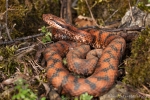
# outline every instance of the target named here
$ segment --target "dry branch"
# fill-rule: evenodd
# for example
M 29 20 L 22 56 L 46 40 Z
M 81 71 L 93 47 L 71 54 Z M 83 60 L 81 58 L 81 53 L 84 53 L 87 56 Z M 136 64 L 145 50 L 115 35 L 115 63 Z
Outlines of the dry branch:
M 21 41 L 33 38 L 41 36 L 45 35 L 43 34 L 45 33 L 41 33 L 39 34 L 38 34 L 30 36 L 19 38 L 15 39 L 12 41 L 1 42 L 0 45 L 5 45 L 14 43 L 18 41 Z
M 99 26 L 96 21 L 94 17 L 90 7 L 87 1 L 88 0 L 85 0 L 87 6 L 89 10 L 91 16 L 97 27 L 99 27 Z
M 101 28 L 102 30 L 110 32 L 114 32 L 125 31 L 125 32 L 128 31 L 142 31 L 140 30 L 145 29 L 145 27 L 134 26 L 132 27 L 121 28 L 115 29 L 111 29 L 105 28 Z

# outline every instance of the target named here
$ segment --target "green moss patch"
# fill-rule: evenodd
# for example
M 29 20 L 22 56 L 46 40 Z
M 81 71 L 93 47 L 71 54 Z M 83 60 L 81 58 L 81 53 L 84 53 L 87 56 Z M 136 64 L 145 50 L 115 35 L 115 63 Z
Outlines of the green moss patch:
M 133 41 L 131 51 L 132 54 L 131 55 L 125 62 L 126 77 L 125 75 L 124 80 L 124 81 L 129 84 L 137 88 L 142 88 L 140 87 L 147 86 L 145 87 L 150 88 L 149 83 L 150 85 L 150 29 L 146 29 L 148 30 L 143 31 L 135 41 Z

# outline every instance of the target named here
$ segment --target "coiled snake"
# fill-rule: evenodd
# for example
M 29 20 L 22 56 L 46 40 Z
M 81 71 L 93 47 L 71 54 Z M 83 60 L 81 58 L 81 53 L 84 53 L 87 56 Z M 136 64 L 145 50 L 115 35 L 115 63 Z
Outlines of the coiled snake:
M 70 40 L 75 41 L 80 43 L 76 44 L 72 42 L 71 43 L 64 41 L 59 41 L 50 45 L 45 49 L 44 53 L 44 57 L 47 63 L 47 77 L 50 83 L 51 84 L 56 88 L 62 89 L 61 93 L 65 93 L 69 94 L 73 96 L 77 96 L 86 92 L 91 95 L 96 96 L 102 95 L 110 90 L 114 84 L 117 76 L 117 74 L 119 62 L 125 50 L 126 43 L 124 39 L 121 37 L 107 32 L 99 31 L 90 31 L 88 32 L 80 30 L 68 24 L 62 19 L 55 16 L 51 14 L 43 14 L 43 20 L 52 27 L 53 27 L 53 32 L 52 33 L 55 39 L 62 40 Z M 89 77 L 84 78 L 80 78 L 76 77 L 69 72 L 64 66 L 62 62 L 62 57 L 64 57 L 66 53 L 67 52 L 73 47 L 76 52 L 75 54 L 71 53 L 66 56 L 71 57 L 67 59 L 72 61 L 67 62 L 78 66 L 77 67 L 76 69 L 72 68 L 72 67 L 68 69 L 70 69 L 73 71 L 81 68 L 77 68 L 80 66 L 77 61 L 73 62 L 72 63 L 74 57 L 75 58 L 79 56 L 83 56 L 79 54 L 89 51 L 88 50 L 88 45 L 89 45 L 95 48 L 103 48 L 103 51 L 100 51 L 101 54 L 93 54 L 100 57 L 97 58 L 93 57 L 89 57 L 87 61 L 85 61 L 85 64 L 81 64 L 82 70 L 81 74 L 85 74 L 89 72 L 92 74 L 87 76 Z M 97 65 L 96 66 L 94 70 L 90 72 L 90 68 L 86 69 L 86 65 L 88 66 L 92 66 L 93 68 L 93 64 Z M 81 47 L 78 49 L 74 48 L 74 47 L 79 46 Z M 97 64 L 93 63 L 96 59 L 97 63 L 95 63 Z M 84 44 L 86 45 L 81 45 L 82 42 Z M 84 70 L 84 66 L 85 68 L 86 70 Z

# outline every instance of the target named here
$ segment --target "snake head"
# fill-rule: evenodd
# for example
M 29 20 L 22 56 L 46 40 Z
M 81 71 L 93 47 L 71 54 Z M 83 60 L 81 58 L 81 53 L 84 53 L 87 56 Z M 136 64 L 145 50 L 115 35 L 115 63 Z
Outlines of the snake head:
M 57 33 L 57 37 L 55 38 L 62 36 L 64 36 L 61 38 L 64 39 L 63 37 L 69 37 L 70 39 L 71 40 L 84 43 L 86 44 L 90 44 L 93 40 L 93 37 L 91 36 L 92 35 L 86 32 L 85 31 L 79 30 L 75 27 L 65 22 L 63 19 L 51 14 L 43 14 L 43 16 L 42 16 L 44 21 L 54 29 L 60 32 L 55 32 Z
M 55 29 L 60 29 L 61 30 L 65 28 L 66 27 L 64 27 L 66 22 L 62 19 L 58 17 L 51 14 L 43 14 L 43 16 L 42 17 L 45 22 L 52 27 L 57 28 Z

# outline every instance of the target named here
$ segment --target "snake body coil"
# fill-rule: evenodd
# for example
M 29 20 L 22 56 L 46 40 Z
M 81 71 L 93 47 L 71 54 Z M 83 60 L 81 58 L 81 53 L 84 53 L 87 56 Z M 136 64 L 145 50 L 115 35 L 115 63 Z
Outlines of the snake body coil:
M 66 55 L 66 52 L 68 52 L 70 48 L 70 46 L 74 45 L 73 43 L 69 43 L 65 41 L 59 41 L 50 45 L 45 49 L 44 53 L 44 57 L 47 63 L 47 77 L 49 80 L 50 84 L 51 84 L 56 88 L 62 89 L 62 93 L 67 93 L 73 96 L 77 96 L 79 95 L 87 92 L 87 93 L 96 97 L 97 96 L 102 95 L 110 90 L 114 84 L 117 76 L 117 74 L 119 62 L 124 52 L 126 44 L 125 40 L 122 37 L 105 32 L 101 31 L 97 31 L 91 34 L 87 32 L 81 31 L 70 25 L 65 23 L 63 20 L 53 15 L 49 14 L 44 14 L 43 17 L 44 21 L 46 21 L 50 26 L 54 28 L 54 33 L 55 38 L 60 38 L 60 36 L 64 36 L 69 37 L 74 41 L 79 41 L 85 44 L 89 44 L 94 47 L 96 48 L 100 48 L 105 47 L 102 52 L 99 59 L 97 59 L 97 63 L 95 68 L 91 75 L 89 77 L 85 78 L 79 78 L 72 75 L 64 66 L 62 62 L 62 58 Z M 92 65 L 94 61 L 87 61 L 88 65 Z M 80 45 L 82 49 L 83 50 L 84 50 L 84 46 Z

